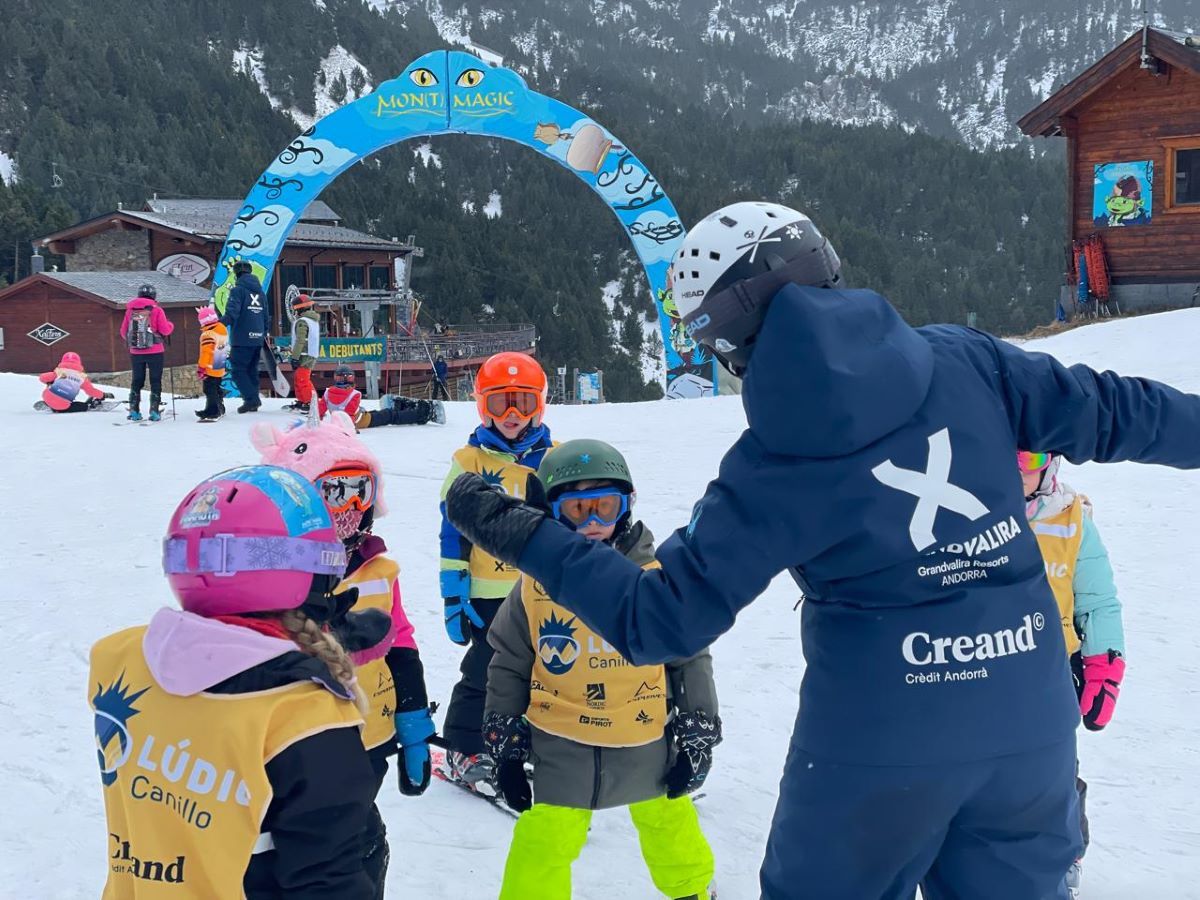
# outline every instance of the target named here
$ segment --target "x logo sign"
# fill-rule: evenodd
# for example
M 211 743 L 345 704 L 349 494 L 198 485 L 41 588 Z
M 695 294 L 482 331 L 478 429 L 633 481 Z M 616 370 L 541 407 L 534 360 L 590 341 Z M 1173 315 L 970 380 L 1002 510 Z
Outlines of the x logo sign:
M 754 263 L 757 250 L 762 243 L 781 242 L 782 238 L 778 237 L 764 238 L 769 226 L 764 225 L 756 238 L 753 238 L 748 242 L 738 246 L 736 250 L 741 251 L 752 247 L 749 262 Z
M 884 485 L 917 497 L 917 504 L 909 526 L 910 537 L 918 552 L 936 543 L 933 527 L 939 509 L 946 508 L 973 521 L 988 513 L 987 507 L 973 494 L 948 482 L 952 456 L 951 444 L 948 429 L 943 429 L 928 438 L 929 456 L 926 472 L 922 472 L 898 468 L 890 459 L 872 469 L 873 476 Z

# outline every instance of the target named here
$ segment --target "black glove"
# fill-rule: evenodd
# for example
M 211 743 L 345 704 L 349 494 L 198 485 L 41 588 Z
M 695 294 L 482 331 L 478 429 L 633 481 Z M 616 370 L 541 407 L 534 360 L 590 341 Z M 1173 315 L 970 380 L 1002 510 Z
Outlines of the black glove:
M 321 625 L 337 619 L 347 614 L 358 600 L 358 587 L 352 586 L 334 594 L 341 580 L 335 575 L 315 575 L 308 595 L 300 611 Z
M 712 748 L 722 741 L 720 716 L 711 717 L 700 711 L 677 714 L 668 727 L 677 750 L 676 761 L 666 774 L 665 781 L 668 799 L 675 799 L 695 791 L 702 786 L 712 765 Z
M 521 717 L 492 712 L 486 716 L 482 731 L 485 747 L 497 764 L 497 782 L 508 806 L 519 814 L 532 806 L 532 793 L 524 765 L 529 756 L 530 734 L 528 723 Z
M 527 479 L 525 500 L 517 499 L 490 485 L 477 473 L 463 473 L 453 482 L 446 496 L 446 514 L 450 521 L 468 541 L 510 566 L 515 566 L 526 544 L 549 511 L 541 483 L 532 473 Z

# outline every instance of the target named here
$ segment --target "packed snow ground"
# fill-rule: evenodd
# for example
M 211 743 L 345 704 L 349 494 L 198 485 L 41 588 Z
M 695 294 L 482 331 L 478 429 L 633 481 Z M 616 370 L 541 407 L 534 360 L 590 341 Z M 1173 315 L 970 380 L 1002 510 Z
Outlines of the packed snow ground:
M 174 505 L 193 484 L 224 467 L 256 461 L 242 416 L 201 428 L 190 422 L 195 401 L 179 401 L 179 421 L 115 428 L 119 412 L 53 416 L 31 410 L 41 387 L 29 376 L 0 375 L 0 548 L 0 584 L 7 614 L 6 680 L 0 703 L 6 725 L 0 740 L 0 896 L 63 900 L 98 897 L 104 879 L 107 847 L 86 676 L 88 647 L 108 631 L 146 622 L 156 607 L 172 601 L 159 567 L 159 539 Z M 1069 471 L 1066 477 L 1092 497 L 1125 604 L 1129 667 L 1114 723 L 1104 734 L 1080 734 L 1082 772 L 1089 781 L 1093 842 L 1085 870 L 1087 900 L 1200 897 L 1200 655 L 1197 650 L 1196 560 L 1200 475 L 1126 464 Z M 715 853 L 721 900 L 757 898 L 756 876 L 793 718 L 802 667 L 794 586 L 781 577 L 713 648 L 725 733 L 700 811 Z M 588 436 L 609 439 L 626 452 L 639 485 L 638 513 L 661 539 L 683 523 L 745 421 L 737 397 L 707 400 L 552 409 L 548 420 L 559 439 Z M 405 602 L 421 645 L 431 697 L 446 702 L 462 652 L 444 637 L 437 585 L 437 494 L 450 457 L 474 424 L 473 404 L 450 404 L 448 425 L 365 431 L 364 438 L 384 461 L 391 514 L 377 528 L 401 563 Z M 497 894 L 512 823 L 500 813 L 436 781 L 423 798 L 403 798 L 390 780 L 380 797 L 392 847 L 389 898 L 484 898 Z M 1200 393 L 1200 309 L 1093 326 L 1027 345 L 1070 360 L 1164 380 Z M 597 813 L 588 844 L 574 871 L 576 897 L 594 900 L 655 897 L 625 813 Z M 282 411 L 253 417 L 285 425 Z

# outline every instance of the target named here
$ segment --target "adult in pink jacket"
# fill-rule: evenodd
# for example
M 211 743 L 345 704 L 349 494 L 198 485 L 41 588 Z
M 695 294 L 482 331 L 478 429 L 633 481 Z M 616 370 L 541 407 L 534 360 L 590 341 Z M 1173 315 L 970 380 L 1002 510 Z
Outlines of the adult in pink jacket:
M 140 397 L 148 371 L 150 379 L 150 401 L 149 418 L 154 422 L 160 418 L 164 348 L 163 339 L 173 333 L 174 327 L 156 300 L 156 288 L 147 284 L 139 287 L 138 296 L 128 302 L 120 332 L 130 352 L 132 379 L 129 400 L 129 419 L 141 420 Z
M 55 370 L 39 375 L 39 380 L 46 385 L 41 398 L 53 412 L 82 412 L 98 407 L 101 401 L 112 396 L 101 391 L 93 385 L 83 369 L 80 356 L 74 352 L 65 352 Z M 86 402 L 75 400 L 81 391 L 90 399 Z

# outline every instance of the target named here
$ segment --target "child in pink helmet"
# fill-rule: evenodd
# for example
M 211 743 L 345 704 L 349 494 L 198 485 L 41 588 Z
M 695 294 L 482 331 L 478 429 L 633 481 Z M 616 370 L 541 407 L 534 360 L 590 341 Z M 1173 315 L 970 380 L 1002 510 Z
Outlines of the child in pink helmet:
M 83 368 L 80 356 L 74 352 L 65 352 L 54 370 L 41 374 L 38 379 L 47 386 L 42 393 L 42 400 L 50 410 L 57 413 L 70 412 L 83 412 L 98 408 L 104 399 L 113 399 L 113 394 L 101 391 L 92 384 Z M 75 400 L 81 391 L 90 399 L 86 402 Z
M 314 404 L 307 423 L 282 432 L 262 422 L 252 432 L 252 440 L 262 455 L 262 462 L 287 467 L 318 487 L 331 512 L 338 538 L 344 543 L 348 558 L 345 576 L 336 590 L 339 596 L 353 596 L 353 608 L 377 610 L 390 615 L 392 632 L 383 644 L 354 656 L 370 705 L 363 738 L 380 788 L 387 771 L 389 756 L 399 753 L 397 766 L 400 792 L 412 796 L 422 794 L 430 781 L 429 739 L 434 735 L 422 664 L 411 624 L 401 602 L 398 564 L 387 556 L 384 540 L 371 532 L 374 520 L 386 514 L 380 462 L 357 436 L 353 421 L 343 412 L 333 412 L 322 421 Z M 375 808 L 363 840 L 365 866 L 382 893 L 388 860 L 385 827 Z M 335 620 L 333 627 L 341 633 L 344 624 Z
M 374 793 L 374 777 L 359 733 L 367 700 L 347 651 L 321 624 L 346 613 L 334 592 L 347 556 L 320 493 L 294 472 L 271 466 L 230 469 L 199 483 L 174 510 L 163 545 L 163 569 L 181 609 L 161 608 L 147 625 L 125 629 L 99 640 L 91 651 L 89 686 L 108 831 L 106 900 L 134 899 L 173 886 L 182 896 L 268 898 L 303 895 L 368 900 L 376 895 L 358 852 Z M 365 612 L 357 630 L 379 636 L 389 629 L 387 617 Z

